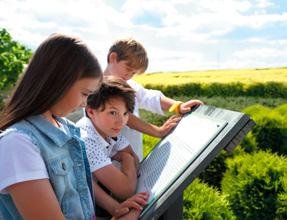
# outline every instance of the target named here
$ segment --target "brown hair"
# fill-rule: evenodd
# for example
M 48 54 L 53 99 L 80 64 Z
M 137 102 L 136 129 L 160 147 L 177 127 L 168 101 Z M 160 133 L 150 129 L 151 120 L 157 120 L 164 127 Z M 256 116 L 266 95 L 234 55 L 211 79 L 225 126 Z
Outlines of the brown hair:
M 10 100 L 4 108 L 2 116 L 0 120 L 0 129 L 4 130 L 9 126 L 27 117 L 44 113 L 46 111 L 65 95 L 65 94 L 74 83 L 81 78 L 90 77 L 95 77 L 101 79 L 102 75 L 102 71 L 97 59 L 80 39 L 73 37 L 60 34 L 53 34 L 41 44 L 35 52 L 23 76 L 19 81 L 17 86 Z
M 120 98 L 124 101 L 129 112 L 133 113 L 135 102 L 135 91 L 123 80 L 119 78 L 112 76 L 107 76 L 109 77 L 104 77 L 103 81 L 99 89 L 94 93 L 88 97 L 87 103 L 87 107 L 89 107 L 93 109 L 100 109 L 102 112 L 105 108 L 105 103 L 109 101 L 112 98 Z
M 128 66 L 138 70 L 143 73 L 147 69 L 148 65 L 148 59 L 147 54 L 145 49 L 140 43 L 133 39 L 122 39 L 115 41 L 109 50 L 107 58 L 108 64 L 109 62 L 109 57 L 112 52 L 115 52 L 117 55 L 117 60 L 118 62 L 123 60 L 127 62 Z

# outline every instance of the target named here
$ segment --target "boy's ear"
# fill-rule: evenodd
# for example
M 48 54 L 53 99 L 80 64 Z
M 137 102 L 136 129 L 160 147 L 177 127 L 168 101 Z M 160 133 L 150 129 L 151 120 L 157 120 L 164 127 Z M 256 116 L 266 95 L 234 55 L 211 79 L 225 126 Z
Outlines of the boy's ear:
M 95 110 L 87 106 L 86 108 L 86 112 L 89 118 L 93 118 L 93 117 L 95 114 Z
M 109 56 L 109 63 L 113 63 L 118 61 L 117 60 L 118 56 L 116 52 L 111 52 Z

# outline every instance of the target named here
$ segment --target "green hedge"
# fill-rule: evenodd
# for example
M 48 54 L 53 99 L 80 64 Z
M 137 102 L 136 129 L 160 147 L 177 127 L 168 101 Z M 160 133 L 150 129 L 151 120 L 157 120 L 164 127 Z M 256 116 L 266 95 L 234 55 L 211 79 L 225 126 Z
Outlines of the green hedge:
M 274 111 L 278 112 L 280 114 L 285 118 L 287 119 L 287 104 L 283 104 L 279 106 L 274 109 Z M 287 100 L 286 101 L 287 103 Z
M 222 191 L 227 194 L 233 211 L 237 218 L 244 220 L 264 219 L 268 220 L 273 219 L 287 219 L 287 161 L 286 157 L 267 152 L 260 151 L 253 154 L 245 154 L 237 156 L 231 160 L 227 159 L 227 170 L 222 181 Z
M 225 172 L 227 168 L 226 166 L 226 162 L 225 162 L 227 158 L 232 158 L 235 156 L 245 152 L 240 146 L 237 146 L 232 152 L 228 152 L 224 150 L 221 151 L 212 161 L 203 172 L 199 175 L 199 179 L 211 186 L 221 190 L 221 182 Z
M 260 149 L 271 149 L 273 153 L 274 152 L 277 152 L 281 154 L 287 154 L 287 142 L 286 144 L 287 136 L 287 126 L 286 121 L 283 116 L 282 117 L 279 113 L 273 112 L 267 115 L 263 115 L 259 118 L 256 121 L 257 124 L 252 131 L 252 132 L 255 137 L 257 145 Z
M 197 179 L 184 191 L 184 202 L 183 215 L 183 219 L 204 220 L 231 220 L 236 219 L 230 207 L 228 200 L 215 189 L 210 187 L 206 184 L 202 183 Z
M 195 83 L 191 83 L 179 85 L 167 85 L 169 86 L 160 85 L 146 84 L 144 88 L 154 89 L 162 91 L 165 95 L 170 97 L 179 96 L 205 96 L 209 97 L 218 96 L 226 97 L 235 96 L 264 97 L 267 98 L 287 98 L 287 85 L 283 83 L 272 82 L 262 83 L 256 83 L 248 85 L 238 82 L 236 83 L 215 83 L 207 84 Z
M 258 104 L 254 105 L 248 107 L 243 110 L 244 113 L 249 115 L 250 116 L 251 116 L 254 120 L 256 116 L 261 115 L 266 115 L 270 113 L 271 109 L 262 105 Z
M 228 156 L 229 156 L 227 152 L 225 151 L 221 151 L 219 155 L 217 155 L 214 159 L 208 166 L 199 176 L 199 177 L 203 182 L 207 183 L 211 186 L 221 189 L 221 181 L 226 170 L 226 166 L 225 161 Z
M 145 134 L 143 136 L 143 153 L 144 157 L 152 150 L 153 146 L 154 146 L 159 142 L 160 138 L 153 137 Z
M 247 136 L 242 143 L 242 145 L 245 149 L 246 152 L 250 152 L 254 151 L 258 149 L 262 149 L 264 150 L 269 149 L 273 152 L 283 154 L 287 154 L 287 117 L 285 117 L 280 113 L 285 111 L 286 106 L 285 104 L 272 110 L 260 105 L 255 105 L 247 108 L 242 111 L 251 116 L 252 119 L 256 122 L 256 126 L 252 129 L 251 133 L 247 135 Z

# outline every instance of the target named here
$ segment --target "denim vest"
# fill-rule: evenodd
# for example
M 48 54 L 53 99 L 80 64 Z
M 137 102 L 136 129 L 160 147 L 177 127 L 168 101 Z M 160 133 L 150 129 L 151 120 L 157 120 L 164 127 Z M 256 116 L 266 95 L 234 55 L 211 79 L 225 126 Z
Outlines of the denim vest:
M 10 132 L 15 131 L 23 133 L 29 136 L 34 144 L 39 148 L 42 157 L 44 161 L 49 175 L 49 179 L 64 215 L 67 219 L 84 220 L 91 220 L 95 215 L 95 211 L 92 200 L 93 196 L 91 177 L 89 165 L 86 155 L 84 142 L 80 138 L 80 131 L 74 125 L 65 119 L 61 118 L 56 118 L 60 123 L 68 128 L 70 134 L 66 134 L 54 126 L 40 115 L 36 116 L 32 116 L 13 125 L 0 134 L 0 138 L 6 135 Z M 0 207 L 1 213 L 5 220 L 17 219 L 23 219 L 18 211 L 9 194 L 0 194 Z

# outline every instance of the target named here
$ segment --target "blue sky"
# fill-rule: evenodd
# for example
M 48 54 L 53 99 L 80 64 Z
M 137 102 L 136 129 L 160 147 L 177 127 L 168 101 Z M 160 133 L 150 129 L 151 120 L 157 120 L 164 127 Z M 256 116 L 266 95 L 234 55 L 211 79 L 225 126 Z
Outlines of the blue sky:
M 0 0 L 0 27 L 8 30 L 14 39 L 19 41 L 34 50 L 46 37 L 55 32 L 61 32 L 80 36 L 88 45 L 99 59 L 103 69 L 106 65 L 106 54 L 112 42 L 119 38 L 131 37 L 141 42 L 147 50 L 150 62 L 147 72 L 204 70 L 215 69 L 264 68 L 287 66 L 287 0 L 143 0 L 51 0 L 47 1 L 35 0 Z

